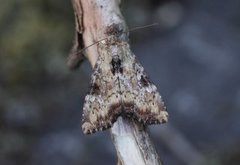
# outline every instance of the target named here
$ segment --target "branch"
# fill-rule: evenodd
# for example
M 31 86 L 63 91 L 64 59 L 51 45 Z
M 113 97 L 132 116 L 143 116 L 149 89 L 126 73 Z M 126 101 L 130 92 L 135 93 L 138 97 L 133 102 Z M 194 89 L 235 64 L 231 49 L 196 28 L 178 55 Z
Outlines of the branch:
M 136 165 L 134 164 L 141 165 L 162 165 L 162 164 L 146 130 L 142 125 L 132 120 L 126 119 L 121 118 L 123 117 L 119 117 L 117 121 L 113 126 L 111 130 L 111 131 L 113 142 L 117 151 L 119 165 Z
M 73 5 L 76 18 L 76 28 L 77 32 L 82 39 L 83 43 L 77 43 L 82 40 L 77 39 L 75 45 L 84 45 L 85 47 L 105 38 L 109 37 L 106 32 L 110 25 L 120 25 L 124 27 L 122 27 L 126 32 L 127 27 L 124 19 L 121 13 L 119 8 L 120 0 L 72 0 Z M 131 165 L 135 164 L 140 165 L 160 165 L 162 164 L 144 126 L 134 120 L 122 117 L 118 117 L 111 130 L 112 139 L 116 149 L 118 157 L 118 164 L 127 165 Z M 97 44 L 92 46 L 85 50 L 85 56 L 88 58 L 93 68 L 96 63 L 99 53 L 100 53 Z M 74 60 L 82 59 L 83 58 L 78 58 L 69 58 L 72 64 L 79 63 Z M 124 38 L 128 41 L 128 34 L 124 32 Z M 79 54 L 77 55 L 83 56 Z

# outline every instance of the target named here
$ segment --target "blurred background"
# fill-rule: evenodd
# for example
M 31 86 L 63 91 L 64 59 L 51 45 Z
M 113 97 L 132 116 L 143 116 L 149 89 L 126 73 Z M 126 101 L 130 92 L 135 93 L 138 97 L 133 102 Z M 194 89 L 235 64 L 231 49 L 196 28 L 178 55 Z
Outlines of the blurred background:
M 234 0 L 142 0 L 140 4 L 138 0 L 123 0 L 122 10 L 130 28 L 159 22 L 159 26 L 131 32 L 130 37 L 133 51 L 141 62 L 152 80 L 158 87 L 160 92 L 166 103 L 170 117 L 169 123 L 162 125 L 150 126 L 150 135 L 161 158 L 166 165 L 193 165 L 197 164 L 212 165 L 240 165 L 240 44 L 240 0 Z M 66 64 L 67 55 L 72 45 L 74 34 L 74 16 L 70 0 L 61 1 L 53 0 L 19 0 L 1 1 L 0 10 L 0 165 L 85 165 L 100 164 L 109 165 L 116 164 L 116 154 L 108 131 L 102 132 L 87 136 L 81 132 L 81 118 L 83 101 L 89 85 L 91 70 L 90 64 L 86 61 L 76 72 L 69 71 Z

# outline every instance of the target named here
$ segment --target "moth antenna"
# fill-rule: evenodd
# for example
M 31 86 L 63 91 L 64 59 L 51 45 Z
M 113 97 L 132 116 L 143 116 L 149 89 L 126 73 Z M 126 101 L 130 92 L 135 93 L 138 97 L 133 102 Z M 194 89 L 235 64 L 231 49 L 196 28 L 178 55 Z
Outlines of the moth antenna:
M 101 42 L 102 41 L 107 39 L 107 37 L 103 39 L 99 39 L 101 40 L 95 42 L 80 50 L 75 53 L 78 54 L 82 53 L 88 48 L 92 46 Z
M 139 26 L 132 28 L 128 31 L 127 32 L 133 31 L 146 28 L 159 25 L 160 24 L 156 22 L 156 23 L 151 24 L 143 26 Z
M 151 24 L 143 26 L 139 26 L 132 28 L 129 30 L 123 33 L 127 33 L 132 31 L 136 31 L 137 30 L 146 28 L 159 25 L 159 23 L 154 23 L 152 24 Z M 80 50 L 76 52 L 77 55 L 82 53 L 87 49 L 92 46 L 101 42 L 102 41 L 107 39 L 108 37 L 101 39 L 100 40 L 93 43 Z

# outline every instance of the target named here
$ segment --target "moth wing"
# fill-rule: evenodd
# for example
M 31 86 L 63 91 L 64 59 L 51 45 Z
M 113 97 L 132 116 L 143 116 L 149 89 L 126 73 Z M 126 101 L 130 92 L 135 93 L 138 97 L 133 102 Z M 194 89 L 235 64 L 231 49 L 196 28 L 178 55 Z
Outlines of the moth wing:
M 168 114 L 165 107 L 160 95 L 157 90 L 156 86 L 149 80 L 143 68 L 140 63 L 136 60 L 136 56 L 131 53 L 130 58 L 128 54 L 128 59 L 124 59 L 123 68 L 123 75 L 120 79 L 120 88 L 122 92 L 122 100 L 123 108 L 126 114 L 134 117 L 139 121 L 145 124 L 154 124 L 167 122 L 168 118 Z
M 91 85 L 89 93 L 86 95 L 84 104 L 83 109 L 83 120 L 82 129 L 85 134 L 93 133 L 99 130 L 103 130 L 109 128 L 116 120 L 119 115 L 120 115 L 121 111 L 120 93 L 118 83 L 118 79 L 111 72 L 108 64 L 107 63 L 106 59 L 101 58 L 100 56 L 95 66 L 94 71 L 91 77 Z

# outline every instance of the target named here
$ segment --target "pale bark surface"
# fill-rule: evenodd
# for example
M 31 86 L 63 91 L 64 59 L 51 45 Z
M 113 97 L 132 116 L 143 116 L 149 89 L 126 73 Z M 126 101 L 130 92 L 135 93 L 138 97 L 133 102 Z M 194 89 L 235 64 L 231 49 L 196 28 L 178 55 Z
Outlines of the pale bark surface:
M 73 5 L 76 19 L 76 26 L 77 34 L 73 49 L 73 51 L 79 51 L 82 44 L 85 47 L 91 45 L 96 42 L 104 38 L 108 37 L 105 32 L 110 25 L 116 24 L 120 24 L 124 26 L 123 28 L 126 32 L 127 28 L 124 19 L 119 9 L 120 1 L 118 0 L 72 0 Z M 111 129 L 112 138 L 117 152 L 118 158 L 118 164 L 129 165 L 160 165 L 162 164 L 153 145 L 145 128 L 141 125 L 132 120 L 119 117 Z M 98 58 L 99 50 L 97 48 L 97 44 L 96 44 L 86 49 L 85 54 L 88 59 L 93 68 Z M 69 61 L 69 65 L 78 63 L 83 57 L 80 53 L 78 56 L 70 55 Z M 125 38 L 128 38 L 127 33 L 125 33 Z M 78 42 L 83 41 L 83 44 Z M 82 36 L 82 39 L 78 38 Z

